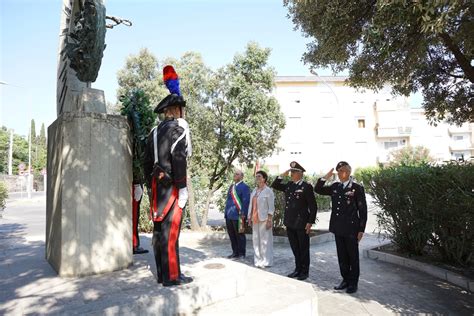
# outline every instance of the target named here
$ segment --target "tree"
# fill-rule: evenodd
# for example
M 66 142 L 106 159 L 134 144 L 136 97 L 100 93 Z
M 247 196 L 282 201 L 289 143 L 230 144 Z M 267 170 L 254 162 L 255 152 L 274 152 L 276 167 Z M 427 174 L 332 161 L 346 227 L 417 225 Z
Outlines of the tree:
M 28 137 L 23 137 L 17 134 L 13 134 L 12 170 L 13 174 L 18 174 L 20 164 L 25 164 L 25 171 L 28 164 Z M 39 176 L 42 169 L 46 167 L 47 160 L 46 159 L 47 155 L 46 140 L 42 142 L 43 136 L 45 139 L 44 130 L 44 125 L 43 123 L 41 134 L 37 137 L 38 141 L 36 145 L 32 145 L 32 166 L 35 177 L 39 179 Z M 8 173 L 8 158 L 10 142 L 10 131 L 5 127 L 0 128 L 0 173 Z
M 117 93 L 117 99 L 119 100 L 121 96 L 126 95 L 135 89 L 140 89 L 144 91 L 150 101 L 150 105 L 156 105 L 167 93 L 163 83 L 162 82 L 162 74 L 157 59 L 148 49 L 144 48 L 136 55 L 130 55 L 126 60 L 125 67 L 118 71 L 117 76 L 119 87 Z
M 39 139 L 38 144 L 45 147 L 46 149 L 47 143 L 45 127 L 44 123 L 42 123 L 40 131 Z
M 19 166 L 21 163 L 25 164 L 25 168 L 27 168 L 28 162 L 28 140 L 23 137 L 19 135 L 15 134 L 13 135 L 13 139 L 12 170 L 13 174 L 18 174 L 19 170 Z
M 201 132 L 206 128 L 211 128 L 205 125 L 206 120 L 200 118 L 206 113 L 205 106 L 209 99 L 210 92 L 209 79 L 212 75 L 212 71 L 206 67 L 200 54 L 193 52 L 187 52 L 179 59 L 167 58 L 161 62 L 150 52 L 146 49 L 142 49 L 138 55 L 132 55 L 127 58 L 125 67 L 118 72 L 118 84 L 119 82 L 118 96 L 127 95 L 138 88 L 149 98 L 151 109 L 169 93 L 163 83 L 162 70 L 160 65 L 172 64 L 176 70 L 180 78 L 180 83 L 181 91 L 186 100 L 186 118 L 190 125 L 192 135 L 193 151 L 193 155 L 189 163 L 189 168 L 188 173 L 190 178 L 203 167 L 201 160 L 205 151 L 205 138 Z M 189 207 L 188 207 L 191 219 L 191 224 L 193 229 L 199 228 L 195 207 L 195 198 L 192 182 L 188 181 L 190 189 Z
M 0 174 L 4 174 L 8 172 L 8 159 L 10 140 L 9 133 L 6 127 L 2 126 L 0 130 Z
M 389 155 L 390 166 L 416 166 L 425 165 L 434 162 L 434 159 L 430 155 L 429 149 L 425 147 L 421 146 L 417 146 L 415 147 L 411 146 L 407 146 L 400 149 L 391 151 Z
M 30 135 L 27 137 L 31 137 L 32 143 L 33 144 L 37 143 L 36 142 L 36 132 L 35 123 L 34 119 L 31 120 L 30 131 Z
M 147 96 L 156 100 L 150 103 L 153 107 L 168 93 L 163 86 L 160 65 L 172 64 L 180 77 L 181 91 L 186 101 L 186 119 L 189 123 L 192 136 L 193 154 L 188 164 L 189 212 L 192 229 L 199 229 L 206 226 L 208 209 L 215 192 L 225 184 L 229 172 L 235 162 L 249 163 L 271 154 L 275 148 L 281 130 L 284 126 L 284 117 L 275 98 L 269 96 L 273 88 L 274 70 L 266 65 L 271 50 L 259 48 L 257 44 L 251 43 L 244 54 L 235 55 L 233 63 L 214 72 L 205 65 L 200 54 L 193 52 L 187 52 L 179 59 L 168 58 L 160 62 L 146 49 L 141 51 L 138 56 L 131 56 L 127 59 L 126 66 L 118 73 L 119 87 L 118 96 L 137 87 L 141 87 Z M 202 215 L 200 224 L 197 215 Z
M 212 94 L 213 87 L 211 83 L 211 79 L 214 75 L 213 71 L 205 65 L 200 54 L 195 52 L 187 52 L 177 60 L 169 58 L 165 59 L 163 64 L 173 64 L 180 77 L 180 81 L 181 91 L 186 100 L 186 119 L 189 123 L 192 136 L 192 156 L 188 163 L 188 178 L 187 185 L 189 189 L 189 200 L 187 211 L 189 214 L 191 229 L 196 230 L 201 228 L 197 217 L 205 212 L 206 200 L 207 175 L 206 168 L 210 166 L 208 148 L 213 129 L 210 109 L 207 105 L 210 101 Z
M 474 122 L 474 14 L 474 2 L 467 0 L 441 0 L 437 1 L 375 0 L 353 1 L 315 0 L 284 0 L 294 24 L 301 29 L 306 36 L 314 38 L 303 58 L 313 68 L 330 66 L 335 73 L 349 69 L 349 84 L 355 87 L 364 87 L 377 90 L 390 83 L 395 94 L 408 95 L 420 90 L 424 97 L 423 105 L 428 119 L 432 124 L 445 119 L 451 123 Z
M 206 203 L 201 222 L 201 226 L 206 226 L 209 205 L 213 196 L 227 181 L 228 173 L 232 171 L 233 165 L 236 161 L 243 163 L 251 164 L 258 158 L 269 156 L 275 150 L 281 131 L 285 125 L 284 116 L 281 112 L 278 102 L 270 94 L 273 88 L 275 71 L 267 65 L 270 49 L 262 49 L 255 43 L 249 43 L 244 53 L 236 55 L 232 63 L 218 70 L 216 75 L 212 77 L 213 94 L 208 108 L 204 116 L 206 129 L 203 135 L 209 135 L 205 139 L 206 150 L 203 154 L 205 167 L 203 169 L 207 174 L 208 181 L 207 185 L 208 189 Z

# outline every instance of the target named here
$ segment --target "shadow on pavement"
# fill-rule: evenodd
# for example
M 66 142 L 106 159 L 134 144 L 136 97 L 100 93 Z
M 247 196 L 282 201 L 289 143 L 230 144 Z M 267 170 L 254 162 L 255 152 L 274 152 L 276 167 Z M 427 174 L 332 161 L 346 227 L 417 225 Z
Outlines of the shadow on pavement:
M 394 313 L 409 314 L 417 313 L 474 315 L 474 295 L 458 287 L 425 274 L 388 263 L 374 261 L 362 257 L 362 250 L 367 245 L 361 244 L 360 251 L 361 276 L 359 283 L 359 291 L 352 295 L 334 290 L 334 286 L 340 283 L 341 279 L 337 259 L 335 242 L 327 242 L 327 243 L 312 245 L 310 249 L 311 260 L 309 277 L 305 282 L 311 283 L 317 293 L 321 313 L 338 311 L 350 314 L 364 313 L 372 313 L 362 306 L 374 305 L 374 301 Z M 286 275 L 294 270 L 294 259 L 289 245 L 274 243 L 274 265 L 264 271 L 286 277 Z M 218 241 L 210 241 L 204 239 L 198 242 L 198 249 L 205 249 L 207 256 L 224 257 L 231 253 L 230 241 L 226 240 Z M 245 260 L 239 261 L 243 264 L 253 267 L 253 251 L 251 242 L 247 242 L 247 254 Z M 367 234 L 365 243 L 374 243 L 378 240 L 375 234 Z M 353 311 L 354 303 L 358 305 Z M 328 310 L 324 306 L 329 306 Z
M 181 287 L 173 287 L 165 288 L 156 282 L 156 271 L 150 237 L 141 236 L 142 246 L 151 251 L 147 254 L 133 256 L 134 264 L 129 269 L 80 278 L 60 278 L 45 259 L 45 245 L 44 241 L 28 242 L 21 235 L 24 225 L 14 224 L 0 225 L 0 242 L 2 246 L 0 250 L 0 314 L 15 314 L 42 313 L 77 314 L 110 312 L 114 314 L 142 313 L 149 314 L 163 314 L 163 310 L 170 315 L 178 314 Z M 183 247 L 181 247 L 181 263 L 187 265 L 204 260 L 206 256 L 202 252 Z M 186 299 L 193 301 L 202 299 L 199 287 L 195 286 L 186 288 Z
M 80 278 L 60 278 L 45 259 L 45 246 L 43 241 L 28 242 L 24 237 L 25 225 L 13 223 L 5 224 L 0 221 L 0 314 L 56 313 L 65 314 L 103 313 L 126 314 L 133 312 L 138 314 L 159 313 L 157 303 L 161 298 L 159 305 L 170 314 L 178 313 L 177 307 L 183 299 L 183 287 L 164 288 L 156 282 L 156 271 L 150 237 L 141 235 L 141 246 L 149 250 L 148 254 L 134 255 L 134 265 L 125 270 Z M 421 273 L 387 263 L 361 258 L 361 275 L 358 292 L 353 295 L 335 292 L 333 288 L 340 280 L 334 242 L 311 246 L 311 263 L 309 280 L 304 281 L 311 283 L 317 293 L 321 313 L 333 311 L 352 313 L 362 312 L 369 313 L 366 307 L 378 304 L 391 312 L 403 314 L 411 314 L 418 313 L 472 315 L 474 311 L 474 296 L 450 284 Z M 223 257 L 231 253 L 229 241 L 201 240 L 193 241 L 180 239 L 180 256 L 183 273 L 193 276 L 189 266 L 210 258 Z M 274 244 L 274 265 L 264 271 L 284 276 L 294 269 L 293 256 L 288 244 Z M 197 286 L 187 287 L 188 299 L 197 300 L 202 294 Z M 253 266 L 252 242 L 247 245 L 247 257 L 240 263 Z M 369 239 L 376 237 L 368 235 L 365 243 L 376 242 Z M 366 244 L 361 244 L 361 250 Z

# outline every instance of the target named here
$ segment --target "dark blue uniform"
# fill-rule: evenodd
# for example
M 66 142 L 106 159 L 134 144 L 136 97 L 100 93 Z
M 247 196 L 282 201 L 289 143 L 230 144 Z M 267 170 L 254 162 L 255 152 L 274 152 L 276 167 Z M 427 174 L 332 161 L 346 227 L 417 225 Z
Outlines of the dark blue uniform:
M 357 236 L 359 232 L 364 232 L 367 220 L 367 206 L 364 189 L 362 186 L 356 183 L 350 178 L 349 182 L 345 188 L 343 188 L 343 183 L 339 182 L 335 182 L 328 186 L 325 186 L 325 179 L 319 179 L 314 188 L 315 192 L 319 194 L 331 196 L 332 204 L 332 210 L 329 229 L 335 236 L 340 272 L 344 280 L 350 285 L 357 286 L 360 272 L 359 265 L 359 260 L 358 241 Z
M 308 275 L 310 262 L 309 249 L 309 236 L 305 231 L 305 226 L 309 223 L 314 224 L 316 219 L 317 207 L 312 185 L 302 180 L 296 183 L 291 181 L 283 185 L 282 180 L 279 176 L 272 184 L 271 187 L 279 191 L 285 192 L 285 201 L 284 224 L 287 229 L 287 233 L 291 248 L 295 258 L 295 271 L 298 275 Z

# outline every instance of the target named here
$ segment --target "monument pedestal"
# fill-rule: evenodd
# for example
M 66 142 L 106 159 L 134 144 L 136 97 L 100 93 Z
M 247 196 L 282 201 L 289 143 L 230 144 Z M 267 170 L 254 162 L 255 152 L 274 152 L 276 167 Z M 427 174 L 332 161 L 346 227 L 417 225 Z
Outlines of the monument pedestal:
M 132 264 L 132 207 L 131 203 L 132 171 L 132 157 L 128 123 L 122 116 L 88 112 L 63 112 L 48 128 L 47 198 L 46 235 L 46 258 L 60 276 L 81 276 L 123 269 Z

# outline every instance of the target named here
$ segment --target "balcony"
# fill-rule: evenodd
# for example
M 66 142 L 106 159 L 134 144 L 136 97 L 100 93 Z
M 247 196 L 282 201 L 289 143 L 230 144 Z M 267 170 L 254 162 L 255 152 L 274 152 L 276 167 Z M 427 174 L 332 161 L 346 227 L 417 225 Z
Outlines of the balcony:
M 385 100 L 377 100 L 374 104 L 374 110 L 378 112 L 391 111 L 405 111 L 409 112 L 409 106 L 406 100 L 407 99 L 387 99 Z
M 471 133 L 472 129 L 472 126 L 467 124 L 465 124 L 459 127 L 457 126 L 449 126 L 448 131 L 451 136 L 454 134 L 466 134 Z
M 457 142 L 451 142 L 449 145 L 449 149 L 451 152 L 456 151 L 469 151 L 474 150 L 474 145 L 467 141 L 461 141 Z
M 397 127 L 378 127 L 377 125 L 376 130 L 376 136 L 379 137 L 407 137 L 411 135 L 412 129 L 412 128 L 407 126 Z

